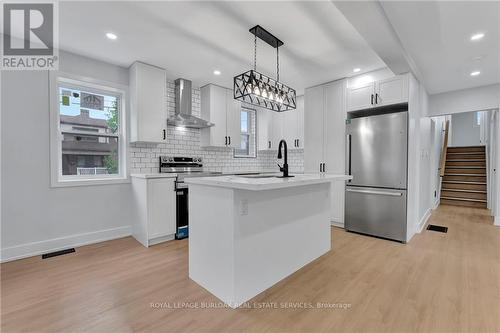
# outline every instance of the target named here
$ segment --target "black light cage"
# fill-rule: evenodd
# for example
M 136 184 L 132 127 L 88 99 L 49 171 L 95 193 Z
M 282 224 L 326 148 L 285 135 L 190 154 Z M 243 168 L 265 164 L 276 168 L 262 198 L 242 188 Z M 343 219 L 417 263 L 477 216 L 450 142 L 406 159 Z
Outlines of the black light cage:
M 234 99 L 278 112 L 282 112 L 296 109 L 296 91 L 280 82 L 254 70 L 250 70 L 234 77 Z M 272 93 L 274 99 L 255 94 L 254 90 L 256 86 L 260 90 L 265 89 L 267 93 Z M 278 94 L 278 98 L 274 97 Z M 281 101 L 276 100 L 281 98 Z

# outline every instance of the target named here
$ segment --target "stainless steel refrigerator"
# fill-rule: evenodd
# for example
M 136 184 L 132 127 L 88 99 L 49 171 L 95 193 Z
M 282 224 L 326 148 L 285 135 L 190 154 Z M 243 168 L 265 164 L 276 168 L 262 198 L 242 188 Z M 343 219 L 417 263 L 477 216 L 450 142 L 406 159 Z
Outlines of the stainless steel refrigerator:
M 408 141 L 407 137 L 408 119 L 408 112 L 394 113 L 375 115 L 349 119 L 347 125 L 346 170 L 354 178 L 347 183 L 345 205 L 345 230 L 406 242 L 407 180 L 407 153 Z

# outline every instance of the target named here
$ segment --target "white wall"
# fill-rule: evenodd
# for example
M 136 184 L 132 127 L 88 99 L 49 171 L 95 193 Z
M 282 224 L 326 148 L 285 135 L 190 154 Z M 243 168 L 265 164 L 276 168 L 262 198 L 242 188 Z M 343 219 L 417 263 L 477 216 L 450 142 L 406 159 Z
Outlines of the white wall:
M 480 111 L 490 109 L 496 109 L 500 104 L 500 84 L 494 84 L 496 85 L 491 85 L 455 91 L 431 95 L 430 99 L 428 115 L 432 116 L 466 112 L 473 111 Z
M 452 114 L 451 117 L 451 126 L 453 133 L 452 139 L 449 146 L 476 146 L 481 144 L 481 136 L 480 125 L 477 124 L 477 112 L 464 112 L 466 113 Z
M 3 71 L 1 81 L 1 193 L 2 216 L 1 235 L 1 259 L 5 260 L 22 257 L 76 245 L 129 235 L 132 218 L 132 200 L 130 184 L 125 184 L 59 188 L 50 188 L 49 133 L 49 77 L 47 71 Z M 121 84 L 128 84 L 128 71 L 123 68 L 61 52 L 60 57 L 60 70 Z

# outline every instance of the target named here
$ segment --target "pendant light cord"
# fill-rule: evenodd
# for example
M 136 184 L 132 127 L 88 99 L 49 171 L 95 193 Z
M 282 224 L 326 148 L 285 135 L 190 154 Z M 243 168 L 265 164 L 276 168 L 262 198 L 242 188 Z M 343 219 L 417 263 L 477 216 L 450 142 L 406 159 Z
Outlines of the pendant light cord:
M 255 33 L 254 35 L 254 71 L 256 71 L 257 57 L 257 37 Z
M 279 81 L 279 47 L 276 47 L 277 53 L 277 80 L 275 81 Z

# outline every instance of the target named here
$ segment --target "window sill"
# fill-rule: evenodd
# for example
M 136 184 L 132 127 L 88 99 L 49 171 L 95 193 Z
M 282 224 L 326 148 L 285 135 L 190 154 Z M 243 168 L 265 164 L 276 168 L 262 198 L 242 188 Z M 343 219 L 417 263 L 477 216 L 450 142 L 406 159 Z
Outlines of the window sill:
M 111 185 L 120 184 L 125 184 L 131 182 L 129 177 L 111 177 L 109 178 L 98 178 L 76 179 L 72 179 L 56 180 L 51 182 L 51 187 L 54 188 L 68 187 L 89 186 Z

